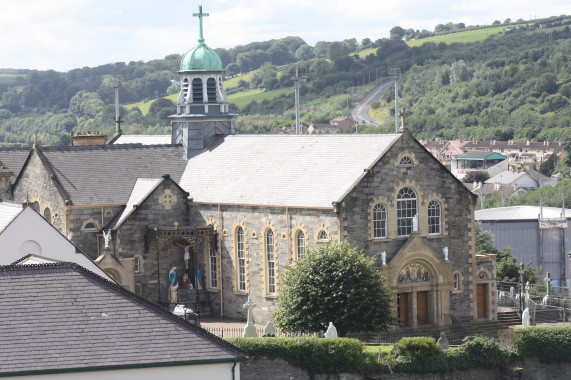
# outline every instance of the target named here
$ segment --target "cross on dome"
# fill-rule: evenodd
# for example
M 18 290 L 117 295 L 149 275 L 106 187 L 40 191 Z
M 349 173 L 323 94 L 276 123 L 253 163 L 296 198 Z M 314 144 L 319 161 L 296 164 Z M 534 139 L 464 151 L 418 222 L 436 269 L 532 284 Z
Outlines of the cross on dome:
M 199 41 L 202 42 L 204 41 L 203 34 L 203 17 L 205 16 L 209 16 L 209 13 L 203 13 L 202 10 L 202 5 L 200 5 L 199 8 L 199 13 L 193 13 L 193 17 L 194 16 L 199 18 Z

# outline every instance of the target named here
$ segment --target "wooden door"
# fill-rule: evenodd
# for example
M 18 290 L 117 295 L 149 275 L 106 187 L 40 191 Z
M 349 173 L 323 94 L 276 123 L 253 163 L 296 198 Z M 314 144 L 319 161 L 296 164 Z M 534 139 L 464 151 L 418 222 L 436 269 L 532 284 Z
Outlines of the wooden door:
M 428 291 L 420 291 L 416 293 L 417 299 L 417 317 L 418 325 L 424 325 L 428 324 Z
M 400 326 L 407 326 L 409 325 L 408 316 L 408 304 L 409 296 L 408 298 L 409 293 L 399 293 L 398 296 L 398 304 L 399 322 Z
M 483 319 L 487 318 L 487 284 L 477 284 L 477 318 L 479 319 L 483 318 Z

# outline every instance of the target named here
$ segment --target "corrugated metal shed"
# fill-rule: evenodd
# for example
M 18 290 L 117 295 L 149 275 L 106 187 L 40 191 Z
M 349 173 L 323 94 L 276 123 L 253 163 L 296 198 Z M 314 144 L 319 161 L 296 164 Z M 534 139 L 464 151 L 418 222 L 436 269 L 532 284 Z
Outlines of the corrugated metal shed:
M 482 229 L 493 233 L 495 238 L 494 246 L 499 249 L 509 246 L 512 248 L 512 254 L 519 262 L 530 263 L 534 266 L 541 266 L 544 273 L 550 272 L 552 278 L 558 280 L 564 285 L 569 283 L 570 275 L 568 253 L 571 249 L 571 209 L 565 209 L 564 215 L 562 208 L 545 207 L 541 210 L 539 206 L 514 206 L 475 211 L 475 220 L 479 222 Z M 562 219 L 563 214 L 568 225 L 564 228 L 552 228 L 544 229 L 540 228 L 539 216 L 542 211 L 543 219 Z

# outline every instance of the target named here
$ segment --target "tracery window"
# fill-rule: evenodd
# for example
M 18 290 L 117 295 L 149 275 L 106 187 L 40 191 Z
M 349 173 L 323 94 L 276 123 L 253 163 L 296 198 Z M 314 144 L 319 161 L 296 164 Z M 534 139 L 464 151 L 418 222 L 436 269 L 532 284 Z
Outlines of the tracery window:
M 399 163 L 399 165 L 414 165 L 414 162 L 411 157 L 407 156 L 403 156 L 405 157 L 402 157 Z
M 439 202 L 435 201 L 431 201 L 428 206 L 428 227 L 429 231 L 428 231 L 430 235 L 437 235 L 441 234 L 441 207 Z
M 321 241 L 326 241 L 328 240 L 328 236 L 326 231 L 325 230 L 321 230 L 318 235 L 318 240 Z
M 236 246 L 237 268 L 238 290 L 241 291 L 246 291 L 246 271 L 245 258 L 244 233 L 243 228 L 239 226 L 236 230 Z
M 398 236 L 400 237 L 409 236 L 413 231 L 413 220 L 417 212 L 417 196 L 414 190 L 408 187 L 405 187 L 398 192 L 397 199 L 397 220 Z
M 387 238 L 387 211 L 386 207 L 382 204 L 375 204 L 373 211 L 373 226 L 374 238 Z
M 304 232 L 300 230 L 300 231 L 297 232 L 296 236 L 297 256 L 297 260 L 302 260 L 305 255 L 305 237 Z
M 265 236 L 266 269 L 267 291 L 268 294 L 275 294 L 275 287 L 276 283 L 275 278 L 275 271 L 274 248 L 274 234 L 271 229 L 267 229 Z

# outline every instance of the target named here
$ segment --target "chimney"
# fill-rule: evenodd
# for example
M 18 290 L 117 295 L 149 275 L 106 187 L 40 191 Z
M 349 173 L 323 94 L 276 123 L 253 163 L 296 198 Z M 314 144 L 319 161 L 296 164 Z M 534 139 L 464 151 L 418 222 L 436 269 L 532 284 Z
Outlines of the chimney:
M 101 145 L 104 145 L 107 136 L 98 131 L 94 134 L 91 133 L 91 131 L 87 131 L 87 133 L 79 132 L 71 136 L 73 146 Z

